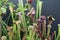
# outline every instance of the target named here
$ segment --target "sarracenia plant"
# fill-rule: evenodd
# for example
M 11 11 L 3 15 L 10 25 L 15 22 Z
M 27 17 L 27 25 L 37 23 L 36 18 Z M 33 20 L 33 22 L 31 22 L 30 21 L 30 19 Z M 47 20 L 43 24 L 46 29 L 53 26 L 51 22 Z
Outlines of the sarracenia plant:
M 7 24 L 2 20 L 2 14 L 5 14 L 6 12 L 6 8 L 2 6 L 5 6 L 1 4 L 3 4 L 7 2 L 9 0 L 0 0 L 0 38 L 1 40 L 1 35 L 2 35 L 7 37 L 7 32 L 6 28 Z M 2 28 L 2 29 L 1 30 L 1 28 Z
M 1 7 L 0 12 L 0 22 L 1 26 L 0 27 L 2 26 L 2 37 L 7 37 L 7 40 L 48 40 L 49 39 L 50 40 L 54 38 L 50 38 L 54 36 L 52 35 L 51 37 L 50 33 L 51 27 L 53 25 L 51 25 L 54 20 L 52 16 L 49 16 L 48 19 L 48 29 L 47 31 L 46 29 L 46 17 L 44 16 L 41 17 L 42 5 L 43 2 L 39 0 L 36 0 L 36 14 L 35 11 L 34 7 L 32 7 L 31 3 L 32 5 L 32 0 L 26 0 L 27 2 L 26 6 L 23 5 L 23 0 L 18 0 L 19 3 L 18 6 L 17 10 L 14 10 L 15 5 L 12 3 L 6 2 L 9 0 L 0 0 L 0 9 Z M 5 7 L 6 3 L 10 5 L 9 6 L 10 13 L 9 17 L 5 20 L 7 20 L 8 23 L 8 20 L 7 19 L 9 19 L 9 18 L 11 14 L 12 20 L 12 24 L 13 22 L 12 26 L 8 26 L 2 19 L 2 18 L 1 14 L 6 12 L 5 8 L 6 9 Z M 60 29 L 59 31 L 60 27 L 60 24 L 58 24 L 59 28 L 58 26 L 58 35 L 56 38 L 56 33 L 54 30 L 55 39 L 53 40 L 59 40 L 60 34 Z M 23 37 L 21 37 L 21 31 L 24 32 L 24 33 Z M 26 10 L 30 11 L 26 14 L 25 13 Z M 2 3 L 4 3 L 4 6 L 2 6 Z M 47 32 L 47 36 L 46 34 L 46 30 Z M 35 21 L 35 19 L 36 19 L 36 20 Z M 8 32 L 7 33 L 7 31 L 8 31 Z
M 58 34 L 55 40 L 59 40 L 60 38 L 60 24 L 58 24 Z
M 20 11 L 22 14 L 22 23 L 23 27 L 26 27 L 25 16 L 23 4 L 23 0 L 19 0 L 20 2 L 18 6 L 18 9 L 20 9 Z
M 13 23 L 13 30 L 15 38 L 13 39 L 18 40 L 22 39 L 20 37 L 20 28 L 19 24 L 18 24 Z M 10 2 L 9 7 L 12 18 L 13 21 L 11 22 L 15 22 L 14 15 L 13 16 L 14 12 L 13 14 L 14 9 L 12 8 L 16 5 L 14 5 L 11 3 Z M 18 31 L 18 35 L 17 33 Z M 17 28 L 16 26 L 17 25 Z M 16 31 L 16 29 L 17 29 L 17 30 Z

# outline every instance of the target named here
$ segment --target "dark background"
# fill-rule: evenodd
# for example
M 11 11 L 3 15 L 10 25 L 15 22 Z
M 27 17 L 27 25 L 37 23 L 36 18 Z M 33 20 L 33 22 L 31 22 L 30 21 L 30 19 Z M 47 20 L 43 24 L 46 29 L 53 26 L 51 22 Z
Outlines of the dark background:
M 52 33 L 55 29 L 57 32 L 58 26 L 56 25 L 60 23 L 60 0 L 42 0 L 43 2 L 42 15 L 49 16 L 50 15 L 54 16 L 55 20 L 56 18 L 55 22 L 53 22 L 52 26 L 53 26 L 51 30 Z M 12 2 L 17 5 L 18 4 L 18 0 L 10 0 L 8 1 Z M 36 2 L 35 4 L 36 0 L 33 0 L 32 5 L 32 6 L 36 8 Z M 27 2 L 24 0 L 24 4 Z

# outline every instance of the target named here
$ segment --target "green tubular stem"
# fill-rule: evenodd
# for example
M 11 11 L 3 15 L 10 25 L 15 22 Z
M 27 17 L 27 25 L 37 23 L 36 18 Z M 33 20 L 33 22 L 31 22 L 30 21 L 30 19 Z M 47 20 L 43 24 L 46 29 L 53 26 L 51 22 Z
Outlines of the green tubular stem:
M 54 39 L 55 40 L 56 38 L 56 31 L 54 31 L 54 36 L 55 34 Z
M 32 30 L 29 29 L 28 32 L 29 30 L 29 35 L 27 37 L 28 40 L 33 40 L 34 38 L 34 34 L 32 34 Z
M 50 28 L 48 28 L 47 37 L 50 35 Z
M 6 36 L 7 31 L 6 28 L 7 24 L 0 19 L 0 22 L 2 26 L 3 31 L 3 35 L 4 33 Z
M 23 0 L 18 0 L 18 3 L 22 5 L 23 7 Z
M 13 24 L 13 32 L 16 33 L 16 24 Z
M 59 39 L 60 35 L 60 24 L 58 24 L 58 35 L 56 39 L 57 40 Z
M 22 13 L 22 20 L 23 22 L 22 21 L 23 27 L 26 27 L 25 16 L 23 5 L 23 0 L 21 0 L 20 7 L 19 5 L 20 10 Z
M 9 36 L 9 40 L 12 40 L 11 36 L 10 38 Z
M 36 19 L 40 18 L 39 17 L 39 13 L 37 12 L 39 12 L 38 8 L 39 10 L 38 6 L 39 4 L 39 0 L 36 0 Z
M 12 20 L 13 21 L 14 21 L 13 12 L 11 12 Z
M 39 2 L 39 17 L 41 17 L 42 7 L 42 3 L 44 2 L 40 1 Z
M 2 1 L 0 0 L 0 6 L 2 6 Z
M 60 24 L 58 24 L 58 34 L 60 37 Z
M 16 40 L 21 40 L 20 35 L 20 24 L 17 25 L 17 28 L 15 23 L 14 25 L 13 23 L 13 31 L 16 35 L 15 34 L 16 39 L 15 37 Z M 16 31 L 16 29 L 17 29 L 17 30 Z
M 38 39 L 38 35 L 36 35 L 36 40 Z
M 20 25 L 17 25 L 17 28 L 15 23 L 14 25 L 13 23 L 13 31 L 15 34 L 15 40 L 21 40 L 20 35 Z M 17 30 L 16 31 L 16 29 L 17 29 Z
M 3 25 L 7 26 L 7 24 L 1 20 L 0 19 L 1 24 L 5 24 Z
M 18 30 L 17 28 L 18 34 L 18 36 L 19 40 L 20 40 L 20 24 L 17 25 Z
M 3 32 L 4 30 L 3 35 L 6 35 L 7 37 L 6 33 L 7 35 L 7 30 L 4 25 L 5 24 L 1 24 L 2 26 Z
M 58 35 L 56 39 L 54 40 L 58 40 L 60 36 Z
M 3 32 L 4 30 L 3 36 L 4 34 L 7 38 L 7 40 L 9 40 L 8 35 L 7 29 L 6 29 L 4 24 L 2 24 L 3 29 L 2 27 L 3 30 L 4 28 Z
M 36 0 L 36 19 L 38 19 L 41 15 L 42 8 L 42 4 L 43 2 L 39 0 Z

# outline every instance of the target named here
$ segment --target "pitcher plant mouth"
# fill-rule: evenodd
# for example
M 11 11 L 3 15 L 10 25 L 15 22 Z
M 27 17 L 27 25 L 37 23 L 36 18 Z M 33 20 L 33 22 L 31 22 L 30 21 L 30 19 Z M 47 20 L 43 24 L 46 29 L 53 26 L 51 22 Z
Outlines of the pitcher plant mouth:
M 31 4 L 32 2 L 32 0 L 28 0 L 28 3 Z
M 51 21 L 55 21 L 55 17 L 54 19 L 53 16 L 48 16 L 47 18 Z

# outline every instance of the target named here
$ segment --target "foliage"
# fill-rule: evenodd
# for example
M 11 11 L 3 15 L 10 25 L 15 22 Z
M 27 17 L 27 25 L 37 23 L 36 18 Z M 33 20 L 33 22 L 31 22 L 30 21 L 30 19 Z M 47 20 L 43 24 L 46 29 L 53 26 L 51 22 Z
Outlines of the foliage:
M 8 0 L 0 0 L 0 7 L 1 9 L 0 9 L 0 16 L 2 17 L 1 15 L 2 13 L 6 13 L 6 9 L 5 6 L 8 7 L 6 6 L 7 3 L 9 5 L 10 15 L 9 16 L 11 15 L 12 18 L 12 25 L 11 26 L 9 26 L 2 19 L 0 19 L 0 22 L 2 26 L 1 27 L 2 27 L 2 37 L 4 36 L 5 37 L 7 38 L 7 40 L 44 40 L 47 39 L 47 40 L 53 40 L 53 37 L 54 37 L 54 40 L 58 40 L 60 36 L 60 31 L 58 31 L 58 36 L 56 37 L 56 31 L 53 32 L 54 34 L 50 35 L 51 26 L 52 26 L 51 24 L 52 24 L 53 21 L 54 21 L 52 16 L 51 16 L 48 17 L 48 21 L 49 23 L 48 23 L 48 30 L 43 31 L 46 28 L 46 17 L 45 16 L 41 16 L 41 8 L 42 8 L 42 3 L 40 4 L 40 2 L 42 2 L 42 1 L 36 0 L 36 13 L 35 13 L 35 9 L 33 7 L 31 8 L 31 4 L 30 3 L 28 3 L 28 0 L 26 0 L 27 1 L 27 4 L 25 6 L 23 5 L 23 0 L 19 0 L 20 2 L 19 1 L 18 8 L 15 11 L 14 8 L 16 5 L 13 4 L 12 2 L 8 2 Z M 26 12 L 25 11 L 29 10 L 29 12 L 26 14 Z M 7 18 L 7 22 L 9 23 L 8 21 L 10 17 Z M 58 25 L 60 30 L 60 24 Z M 44 27 L 42 28 L 42 31 L 40 27 Z M 47 31 L 47 33 L 44 33 L 45 31 Z M 2 5 L 2 2 L 4 5 Z M 27 7 L 27 6 L 29 6 Z M 25 9 L 27 9 L 25 10 Z M 21 36 L 21 35 L 23 35 Z M 4 7 L 3 6 L 4 6 Z M 40 8 L 39 8 L 40 7 Z M 39 15 L 40 14 L 40 15 Z M 18 19 L 17 19 L 18 18 Z M 21 33 L 22 33 L 22 34 Z M 54 36 L 55 35 L 55 36 Z M 22 37 L 23 36 L 23 37 Z

